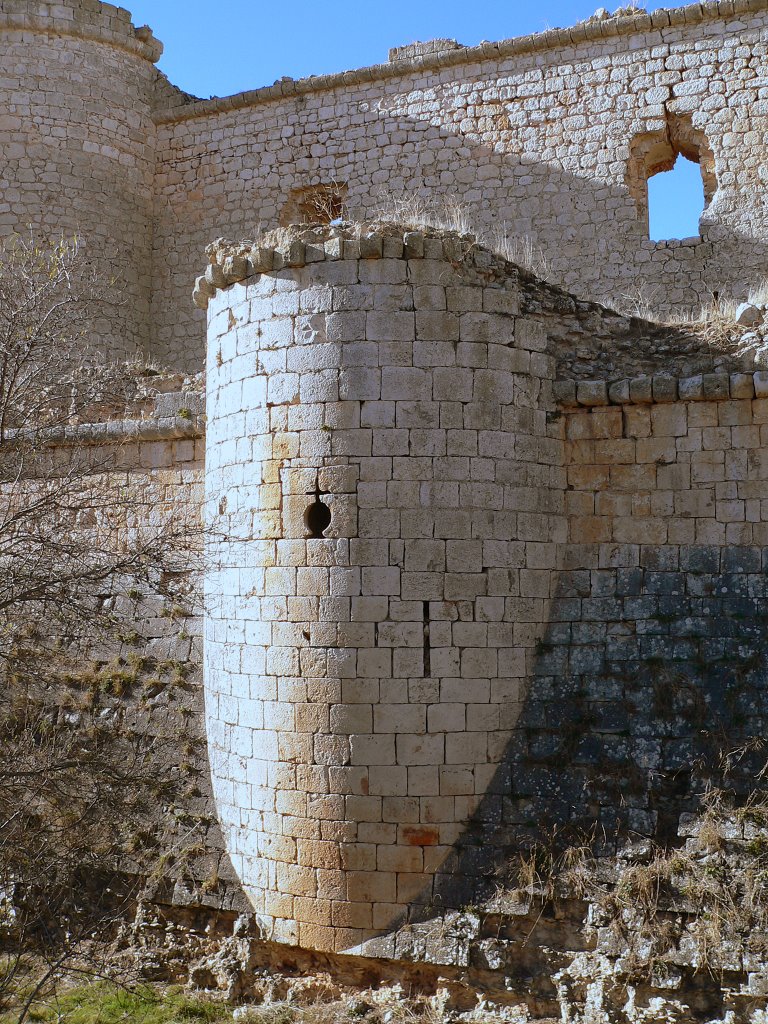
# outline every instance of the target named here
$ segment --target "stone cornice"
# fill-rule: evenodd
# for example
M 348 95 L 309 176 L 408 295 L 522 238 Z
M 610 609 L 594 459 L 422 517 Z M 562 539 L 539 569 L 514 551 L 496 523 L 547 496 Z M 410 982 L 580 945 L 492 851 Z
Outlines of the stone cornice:
M 492 43 L 486 41 L 476 46 L 445 50 L 355 70 L 297 80 L 284 79 L 272 85 L 226 97 L 197 101 L 154 112 L 154 120 L 160 125 L 259 105 L 271 101 L 393 78 L 400 78 L 412 73 L 440 69 L 477 62 L 551 51 L 564 47 L 604 41 L 621 36 L 640 35 L 654 31 L 693 25 L 768 10 L 768 0 L 712 0 L 679 8 L 585 22 L 567 29 L 555 29 Z
M 129 442 L 167 441 L 193 439 L 205 436 L 205 425 L 203 419 L 185 420 L 175 417 L 164 417 L 150 420 L 119 419 L 98 423 L 86 423 L 56 427 L 46 431 L 36 431 L 34 436 L 36 441 L 49 446 L 87 445 L 92 446 L 119 444 Z M 7 431 L 6 445 L 13 446 L 16 442 L 30 439 L 29 431 Z
M 6 430 L 4 444 L 10 447 L 23 442 L 46 446 L 96 446 L 143 442 L 196 439 L 205 435 L 204 397 L 200 392 L 186 390 L 157 393 L 153 398 L 153 408 L 141 412 L 137 406 L 127 406 L 122 412 L 115 410 L 105 419 L 100 421 L 60 422 L 48 427 L 31 430 L 24 428 Z
M 553 387 L 554 398 L 562 406 L 571 411 L 593 408 L 597 409 L 612 405 L 644 405 L 682 401 L 719 401 L 768 398 L 768 371 L 761 370 L 750 373 L 744 372 L 730 373 L 720 372 L 699 374 L 691 377 L 679 378 L 669 375 L 642 376 L 611 381 L 601 380 L 558 380 Z
M 85 423 L 61 426 L 35 432 L 10 430 L 6 432 L 5 446 L 12 447 L 18 442 L 28 441 L 34 438 L 35 443 L 51 447 L 80 446 L 96 446 L 155 441 L 192 440 L 205 436 L 205 424 L 201 417 L 187 420 L 176 417 L 163 417 L 152 419 L 116 419 L 98 423 Z

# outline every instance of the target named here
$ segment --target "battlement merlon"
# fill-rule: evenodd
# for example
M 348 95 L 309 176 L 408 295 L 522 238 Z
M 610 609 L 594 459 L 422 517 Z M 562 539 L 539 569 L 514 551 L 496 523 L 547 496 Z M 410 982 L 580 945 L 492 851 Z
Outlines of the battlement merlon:
M 410 73 L 532 54 L 540 54 L 586 43 L 603 42 L 612 38 L 634 36 L 732 18 L 768 10 L 768 0 L 710 0 L 683 7 L 589 19 L 568 28 L 557 28 L 495 42 L 483 42 L 475 46 L 463 46 L 451 40 L 438 40 L 396 48 L 389 53 L 389 62 L 358 69 L 300 79 L 285 77 L 271 85 L 228 96 L 182 103 L 154 113 L 154 120 L 160 125 L 258 105 L 286 97 L 315 93 L 388 79 L 404 77 Z
M 55 3 L 37 2 L 26 4 L 23 11 L 17 0 L 0 0 L 0 32 L 27 31 L 98 41 L 135 54 L 153 63 L 159 60 L 163 52 L 163 45 L 153 34 L 148 26 L 137 27 L 132 24 L 130 12 L 126 9 L 96 0 L 59 0 Z

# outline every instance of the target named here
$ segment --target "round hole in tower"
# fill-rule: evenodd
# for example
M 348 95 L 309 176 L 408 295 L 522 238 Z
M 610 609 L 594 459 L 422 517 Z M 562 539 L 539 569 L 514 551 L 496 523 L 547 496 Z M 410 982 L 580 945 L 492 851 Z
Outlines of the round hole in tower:
M 318 496 L 312 504 L 306 509 L 304 517 L 305 525 L 309 532 L 309 536 L 313 538 L 322 538 L 331 521 L 331 510 Z

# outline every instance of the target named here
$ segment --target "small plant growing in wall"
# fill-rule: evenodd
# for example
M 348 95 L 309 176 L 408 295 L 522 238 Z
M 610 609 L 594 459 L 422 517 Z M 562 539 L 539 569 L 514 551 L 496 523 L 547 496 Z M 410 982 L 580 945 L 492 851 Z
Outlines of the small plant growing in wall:
M 339 222 L 344 217 L 347 197 L 347 184 L 336 180 L 325 183 L 298 188 L 292 191 L 280 218 L 282 225 L 307 223 L 314 224 L 331 224 Z

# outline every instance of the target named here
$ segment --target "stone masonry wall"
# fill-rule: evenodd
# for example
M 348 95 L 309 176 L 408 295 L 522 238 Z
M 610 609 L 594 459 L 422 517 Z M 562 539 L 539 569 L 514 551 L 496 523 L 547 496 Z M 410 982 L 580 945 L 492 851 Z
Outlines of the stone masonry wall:
M 102 709 L 102 714 L 121 722 L 128 731 L 137 730 L 149 747 L 158 747 L 161 764 L 171 763 L 181 782 L 172 802 L 165 801 L 145 826 L 147 835 L 155 835 L 158 871 L 150 890 L 156 906 L 194 907 L 199 916 L 207 908 L 240 912 L 247 906 L 224 849 L 212 795 L 205 741 L 202 684 L 202 617 L 194 588 L 183 605 L 175 595 L 190 583 L 187 570 L 172 599 L 136 580 L 100 597 L 115 622 L 114 636 L 93 636 L 78 663 L 62 674 L 61 690 L 55 697 L 64 713 L 63 728 L 82 703 Z M 178 560 L 196 565 L 202 545 L 200 517 L 204 485 L 204 445 L 201 396 L 194 383 L 189 391 L 178 378 L 145 377 L 138 380 L 138 394 L 123 407 L 112 395 L 82 411 L 82 421 L 55 430 L 49 437 L 55 464 L 66 475 L 74 466 L 74 478 L 104 497 L 110 529 L 118 528 L 128 549 L 154 535 L 176 530 Z M 36 479 L 11 481 L 15 502 L 35 495 Z M 136 870 L 135 864 L 125 863 L 126 872 Z M 8 444 L 13 444 L 12 432 L 7 432 Z
M 640 295 L 666 311 L 709 304 L 714 292 L 740 299 L 765 276 L 768 223 L 764 199 L 767 66 L 765 0 L 725 0 L 681 9 L 596 22 L 503 43 L 430 52 L 360 71 L 273 86 L 227 99 L 193 103 L 182 97 L 174 107 L 157 110 L 158 140 L 153 321 L 156 327 L 155 352 L 181 365 L 198 365 L 205 325 L 195 326 L 187 301 L 191 269 L 204 245 L 217 236 L 250 237 L 295 215 L 303 189 L 339 185 L 350 213 L 363 221 L 377 205 L 410 199 L 428 205 L 456 199 L 470 222 L 492 239 L 495 231 L 529 239 L 546 257 L 548 278 L 579 296 L 618 298 Z M 697 239 L 659 244 L 648 240 L 645 176 L 668 165 L 677 151 L 700 160 L 708 203 Z
M 569 297 L 458 236 L 362 229 L 292 231 L 281 248 L 217 242 L 195 296 L 210 314 L 207 462 L 208 565 L 206 714 L 213 787 L 201 748 L 194 747 L 198 776 L 159 847 L 164 866 L 155 893 L 158 935 L 179 915 L 229 928 L 243 909 L 257 915 L 251 938 L 469 971 L 470 983 L 556 1015 L 554 972 L 595 945 L 580 928 L 581 903 L 540 913 L 532 894 L 497 896 L 515 853 L 554 834 L 567 842 L 598 833 L 602 853 L 631 841 L 639 864 L 648 858 L 648 838 L 672 847 L 685 841 L 705 788 L 716 785 L 738 806 L 759 792 L 768 701 L 766 667 L 768 374 L 726 367 L 728 351 L 704 351 L 690 332 L 669 331 Z M 73 426 L 56 444 L 72 445 L 118 446 L 113 485 L 136 492 L 155 522 L 196 509 L 203 478 L 199 395 L 163 393 L 127 421 L 97 407 L 93 423 Z M 117 701 L 158 731 L 172 722 L 175 701 L 189 707 L 179 761 L 201 735 L 199 622 L 132 595 L 114 608 L 136 627 L 114 658 L 145 654 L 193 687 L 133 684 Z M 695 955 L 682 938 L 674 959 L 713 1020 L 721 986 L 697 981 Z M 763 961 L 730 956 L 746 999 Z M 733 819 L 742 859 L 756 849 L 750 814 Z M 595 955 L 623 956 L 603 927 Z M 280 957 L 267 942 L 258 955 Z
M 469 48 L 443 41 L 395 50 L 389 63 L 341 74 L 280 83 L 234 97 L 200 102 L 176 89 L 152 66 L 163 49 L 147 28 L 133 28 L 128 11 L 92 0 L 3 2 L 0 17 L 6 72 L 0 133 L 0 232 L 78 233 L 98 260 L 104 279 L 117 278 L 126 300 L 107 306 L 101 331 L 107 356 L 140 353 L 190 372 L 202 366 L 205 324 L 187 303 L 193 270 L 203 246 L 220 234 L 244 238 L 299 217 L 310 190 L 337 192 L 350 216 L 365 220 L 377 208 L 415 202 L 428 222 L 447 202 L 489 240 L 527 240 L 551 279 L 581 297 L 641 297 L 662 310 L 697 307 L 717 294 L 741 298 L 766 275 L 766 213 L 763 199 L 766 84 L 766 0 L 718 0 L 675 10 L 591 20 L 575 27 Z M 707 205 L 697 239 L 655 244 L 648 240 L 646 177 L 669 166 L 679 152 L 700 162 Z
M 180 788 L 173 805 L 158 808 L 157 819 L 147 827 L 157 833 L 158 870 L 148 890 L 156 907 L 192 907 L 200 920 L 208 910 L 241 912 L 249 908 L 227 855 L 213 797 L 206 743 L 202 673 L 203 624 L 198 592 L 192 598 L 182 609 L 157 595 L 123 596 L 114 602 L 114 613 L 129 626 L 127 639 L 119 650 L 107 652 L 112 660 L 141 658 L 144 668 L 136 684 L 127 688 L 120 698 L 128 725 L 165 738 L 174 764 L 185 767 L 187 784 Z M 132 423 L 110 424 L 118 446 L 121 472 L 112 473 L 115 488 L 135 496 L 141 515 L 156 529 L 189 523 L 190 558 L 194 564 L 203 545 L 200 526 L 204 490 L 205 444 L 200 416 L 202 409 L 201 394 L 178 392 L 159 396 L 153 414 L 135 432 Z
M 313 948 L 390 956 L 409 945 L 407 925 L 446 909 L 489 900 L 514 853 L 547 835 L 601 837 L 601 849 L 614 850 L 634 835 L 674 844 L 681 816 L 696 810 L 705 788 L 718 785 L 742 802 L 759 786 L 766 699 L 766 374 L 733 370 L 674 377 L 675 365 L 691 365 L 688 338 L 660 375 L 555 381 L 551 375 L 574 369 L 563 341 L 590 317 L 596 339 L 612 333 L 619 353 L 642 326 L 595 307 L 583 308 L 462 238 L 364 229 L 356 235 L 327 231 L 294 232 L 282 250 L 217 242 L 195 296 L 210 311 L 206 512 L 211 531 L 206 630 L 206 708 L 215 797 L 232 862 L 269 938 Z
M 209 543 L 206 612 L 206 701 L 209 745 L 217 807 L 233 863 L 269 937 L 316 949 L 349 950 L 406 920 L 412 900 L 431 899 L 432 882 L 494 776 L 521 707 L 523 687 L 545 625 L 558 543 L 564 540 L 561 428 L 547 419 L 554 365 L 540 331 L 520 316 L 517 275 L 482 250 L 466 259 L 455 240 L 403 233 L 293 245 L 283 255 L 260 252 L 272 268 L 216 293 L 210 301 L 206 473 Z
M 163 50 L 148 30 L 134 30 L 127 11 L 92 0 L 70 0 L 66 3 L 31 3 L 3 0 L 0 4 L 0 32 L 4 69 L 0 89 L 0 238 L 16 233 L 42 241 L 79 235 L 88 259 L 94 262 L 100 286 L 107 294 L 97 332 L 107 358 L 120 358 L 148 353 L 155 134 L 150 108 L 157 72 L 153 64 Z M 111 294 L 107 282 L 116 278 L 120 295 Z
M 709 786 L 719 788 L 738 805 L 761 789 L 768 694 L 766 603 L 768 595 L 767 524 L 768 375 L 764 374 L 713 374 L 678 380 L 670 377 L 633 378 L 632 389 L 646 397 L 630 402 L 630 381 L 613 382 L 614 404 L 608 404 L 609 389 L 594 382 L 582 408 L 575 405 L 576 387 L 565 407 L 568 541 L 562 548 L 548 626 L 537 653 L 525 700 L 500 770 L 442 880 L 445 903 L 486 899 L 511 852 L 556 828 L 578 843 L 596 827 L 609 851 L 633 834 L 675 844 L 681 817 L 700 809 L 700 797 Z
M 691 811 L 705 781 L 723 781 L 721 758 L 764 734 L 768 695 L 766 604 L 768 593 L 768 380 L 764 374 L 713 375 L 680 388 L 678 401 L 608 406 L 567 413 L 569 543 L 548 647 L 536 668 L 545 692 L 557 675 L 568 697 L 560 704 L 560 719 L 583 725 L 568 766 L 583 777 L 596 767 L 601 782 L 586 803 L 601 819 L 618 814 L 640 833 L 673 837 L 681 810 Z M 754 785 L 764 752 L 747 752 L 724 784 L 742 795 Z M 535 741 L 543 752 L 548 742 L 540 733 Z M 579 712 L 579 693 L 586 698 Z

